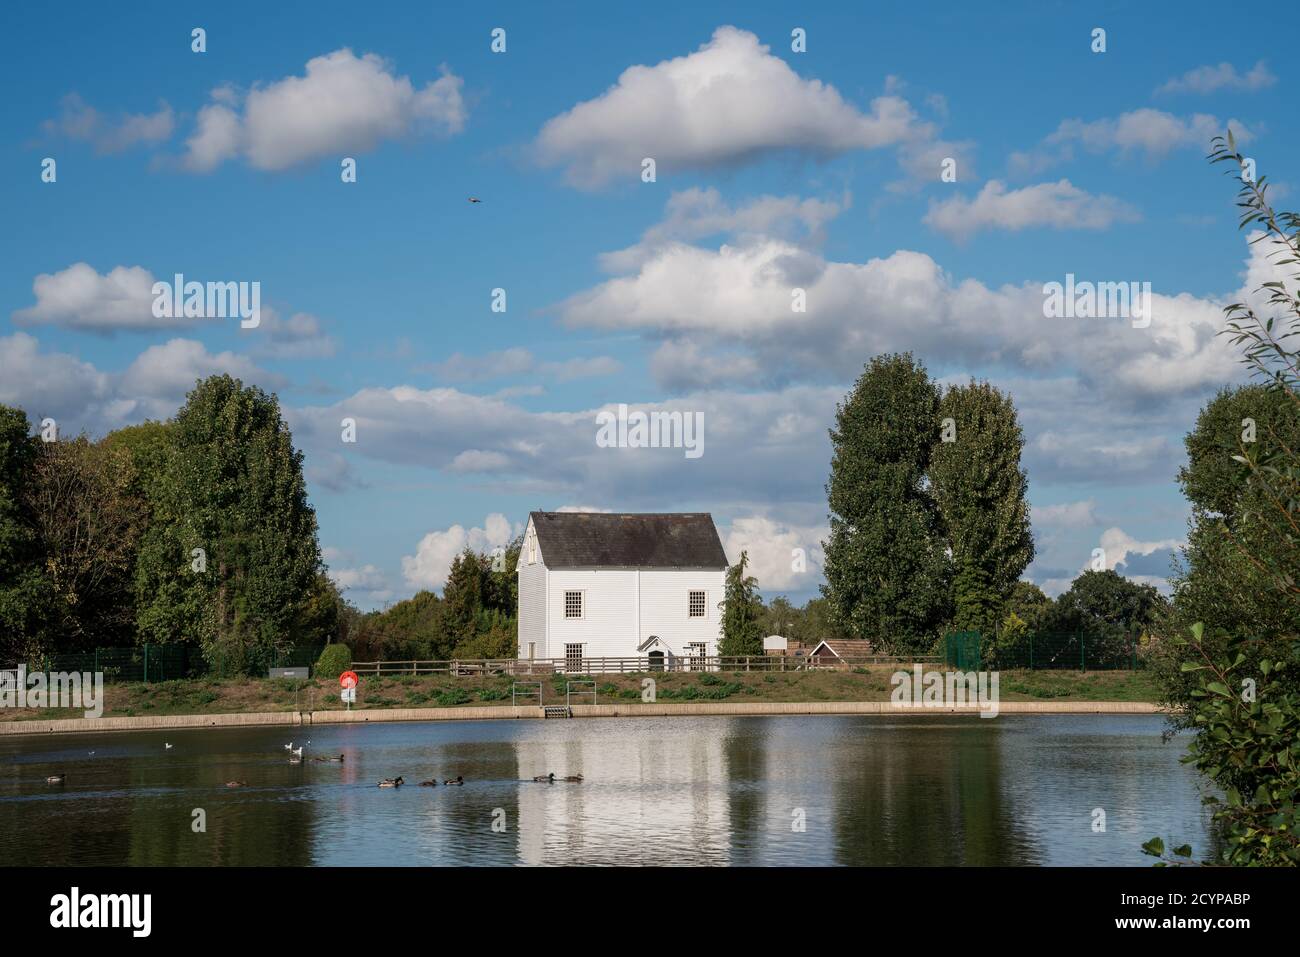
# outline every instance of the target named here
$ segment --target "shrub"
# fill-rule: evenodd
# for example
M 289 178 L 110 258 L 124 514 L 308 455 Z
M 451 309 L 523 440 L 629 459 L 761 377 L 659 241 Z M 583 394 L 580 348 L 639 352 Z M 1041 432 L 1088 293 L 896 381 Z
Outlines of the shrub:
M 316 677 L 331 679 L 336 679 L 345 671 L 350 670 L 352 663 L 351 650 L 345 644 L 335 643 L 326 645 L 316 663 L 314 672 Z
M 456 687 L 442 690 L 438 692 L 435 699 L 437 704 L 441 707 L 448 707 L 468 703 L 471 699 L 464 689 Z

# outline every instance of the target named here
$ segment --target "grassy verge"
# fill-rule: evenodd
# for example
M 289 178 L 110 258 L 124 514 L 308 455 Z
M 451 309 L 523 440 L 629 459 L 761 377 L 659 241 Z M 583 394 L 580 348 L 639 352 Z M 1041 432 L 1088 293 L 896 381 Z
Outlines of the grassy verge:
M 597 703 L 640 702 L 643 678 L 654 677 L 659 702 L 720 701 L 792 702 L 889 700 L 894 666 L 879 666 L 852 671 L 764 673 L 755 672 L 677 673 L 576 676 L 596 681 Z M 117 683 L 105 685 L 104 716 L 176 715 L 342 709 L 337 682 L 322 680 L 257 679 L 196 679 L 153 683 Z M 356 708 L 365 709 L 510 705 L 511 677 L 452 677 L 444 676 L 364 677 L 358 691 Z M 1159 696 L 1148 673 L 1140 671 L 1005 671 L 999 676 L 1001 701 L 1045 701 L 1052 700 L 1157 702 Z M 0 708 L 0 721 L 82 717 L 81 710 Z M 565 675 L 541 679 L 544 704 L 562 704 L 565 700 Z M 591 704 L 590 694 L 572 697 L 575 704 Z

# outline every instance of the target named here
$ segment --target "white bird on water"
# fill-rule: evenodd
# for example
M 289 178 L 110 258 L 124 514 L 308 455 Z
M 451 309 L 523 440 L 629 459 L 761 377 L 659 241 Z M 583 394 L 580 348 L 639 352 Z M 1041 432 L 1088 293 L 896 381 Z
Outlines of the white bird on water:
M 173 745 L 170 743 L 166 743 L 165 741 L 165 750 L 173 749 Z
M 300 747 L 296 749 L 291 749 L 291 754 L 295 757 L 301 757 L 304 749 Z
M 293 749 L 293 743 L 291 742 L 289 743 L 284 745 L 284 749 L 292 751 Z

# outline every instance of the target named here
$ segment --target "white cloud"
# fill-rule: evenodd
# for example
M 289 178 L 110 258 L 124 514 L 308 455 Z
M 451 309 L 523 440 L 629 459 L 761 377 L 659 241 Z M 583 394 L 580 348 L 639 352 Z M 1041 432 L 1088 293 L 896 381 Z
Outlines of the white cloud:
M 1033 506 L 1031 512 L 1031 521 L 1035 528 L 1041 527 L 1070 529 L 1091 527 L 1099 523 L 1096 513 L 1096 504 L 1092 499 L 1072 502 L 1042 506 Z
M 1133 222 L 1140 218 L 1135 210 L 1114 196 L 1090 194 L 1063 179 L 1055 183 L 1045 183 L 1008 191 L 1005 183 L 995 180 L 988 181 L 973 200 L 959 195 L 943 201 L 932 201 L 924 222 L 953 239 L 963 240 L 984 229 L 1000 229 L 1014 231 L 1035 227 L 1049 227 L 1055 229 L 1104 229 L 1117 222 Z
M 1140 153 L 1148 162 L 1158 162 L 1175 150 L 1190 148 L 1208 152 L 1213 138 L 1231 128 L 1239 143 L 1248 143 L 1253 137 L 1252 131 L 1235 118 L 1224 121 L 1213 115 L 1199 113 L 1184 117 L 1151 108 L 1143 107 L 1114 117 L 1088 121 L 1076 118 L 1066 120 L 1037 147 L 1028 151 L 1011 153 L 1008 166 L 1018 175 L 1036 174 L 1053 165 L 1073 160 L 1076 145 L 1089 153 L 1117 152 L 1124 157 Z
M 103 276 L 85 262 L 78 262 L 56 273 L 39 275 L 33 280 L 34 305 L 14 312 L 11 317 L 19 325 L 55 325 L 107 334 L 122 330 L 154 330 L 192 324 L 198 320 L 183 317 L 155 318 L 152 313 L 154 276 L 141 266 L 116 266 Z
M 1181 547 L 1185 543 L 1180 539 L 1175 538 L 1153 541 L 1139 541 L 1118 527 L 1110 527 L 1102 533 L 1099 543 L 1104 552 L 1103 559 L 1107 570 L 1117 570 L 1117 566 L 1131 564 L 1134 556 L 1149 556 L 1156 552 L 1167 551 Z
M 594 357 L 581 357 L 560 361 L 540 363 L 538 367 L 539 371 L 556 379 L 561 382 L 566 382 L 584 378 L 604 377 L 614 375 L 621 371 L 622 367 L 621 363 L 609 356 L 598 356 Z
M 641 332 L 650 341 L 680 340 L 691 344 L 663 346 L 665 359 L 652 367 L 676 387 L 686 387 L 692 370 L 698 370 L 695 388 L 716 387 L 715 372 L 729 379 L 762 372 L 762 381 L 772 383 L 804 378 L 852 381 L 866 356 L 908 348 L 930 361 L 980 369 L 996 366 L 1042 375 L 1067 370 L 1081 378 L 1102 398 L 1164 397 L 1195 393 L 1239 377 L 1236 351 L 1217 333 L 1222 327 L 1221 303 L 1186 295 L 1152 295 L 1153 320 L 1148 328 L 1135 328 L 1125 319 L 1069 320 L 1044 318 L 1042 281 L 992 289 L 975 280 L 954 280 L 927 254 L 903 250 L 863 263 L 829 261 L 814 251 L 777 239 L 756 239 L 709 248 L 677 242 L 660 248 L 630 274 L 613 277 L 566 300 L 556 308 L 567 326 Z M 753 367 L 722 360 L 712 365 L 702 357 L 719 347 L 752 355 Z M 806 312 L 792 310 L 792 290 L 805 290 Z M 1141 281 L 1142 276 L 1081 277 L 1099 281 Z
M 1254 92 L 1274 85 L 1278 79 L 1268 68 L 1264 61 L 1258 61 L 1252 69 L 1242 75 L 1231 63 L 1223 62 L 1215 66 L 1200 66 L 1166 82 L 1156 90 L 1156 94 L 1169 94 L 1188 93 L 1207 94 L 1222 89 L 1247 92 Z
M 630 66 L 606 92 L 546 122 L 535 143 L 542 163 L 566 166 L 569 183 L 583 187 L 600 186 L 614 179 L 638 180 L 643 157 L 655 158 L 659 174 L 731 165 L 783 149 L 825 157 L 853 149 L 874 149 L 932 135 L 904 99 L 891 95 L 877 97 L 866 114 L 845 101 L 834 87 L 813 79 L 803 79 L 750 32 L 723 25 L 696 52 L 648 66 Z
M 78 94 L 72 93 L 63 98 L 60 116 L 56 119 L 44 121 L 43 128 L 47 134 L 92 143 L 97 152 L 104 154 L 118 153 L 140 144 L 158 143 L 171 137 L 174 126 L 174 115 L 170 106 L 162 102 L 157 112 L 150 114 L 124 114 L 113 121 L 83 101 Z
M 408 585 L 415 588 L 439 590 L 444 587 L 453 559 L 467 548 L 483 553 L 499 546 L 505 546 L 523 530 L 518 525 L 513 526 L 505 516 L 499 513 L 487 515 L 483 526 L 466 529 L 458 523 L 445 530 L 429 532 L 418 543 L 415 555 L 402 557 L 403 575 Z
M 181 165 L 195 172 L 209 172 L 228 159 L 242 155 L 254 168 L 279 171 L 327 156 L 337 157 L 369 152 L 382 141 L 434 131 L 449 135 L 462 131 L 468 112 L 462 96 L 463 80 L 443 67 L 441 76 L 417 90 L 408 77 L 394 75 L 391 64 L 371 52 L 358 57 L 345 48 L 308 60 L 303 76 L 290 76 L 264 86 L 254 86 L 243 99 L 241 114 L 238 95 L 228 86 L 213 91 L 213 102 L 200 111 L 196 130 L 187 141 L 187 152 Z
M 736 564 L 743 550 L 748 558 L 747 572 L 757 579 L 759 587 L 764 591 L 783 590 L 805 591 L 816 587 L 821 575 L 824 562 L 822 542 L 829 537 L 829 527 L 825 525 L 806 527 L 795 526 L 777 521 L 764 515 L 734 518 L 724 539 L 724 549 L 730 562 Z M 797 567 L 801 562 L 803 567 L 801 572 Z
M 277 359 L 311 359 L 332 357 L 338 350 L 338 341 L 326 333 L 320 319 L 312 314 L 301 312 L 293 313 L 287 319 L 271 306 L 261 306 L 259 326 L 247 329 L 241 328 L 241 335 L 255 342 L 254 351 L 257 355 Z
M 229 373 L 249 383 L 275 388 L 285 381 L 258 368 L 248 357 L 231 352 L 209 353 L 200 342 L 178 338 L 146 349 L 120 373 L 104 372 L 67 354 L 42 352 L 35 337 L 19 332 L 0 340 L 0 402 L 22 408 L 35 419 L 49 414 L 59 421 L 62 434 L 75 434 L 81 431 L 96 434 L 148 418 L 163 419 L 172 416 L 198 379 L 217 373 Z

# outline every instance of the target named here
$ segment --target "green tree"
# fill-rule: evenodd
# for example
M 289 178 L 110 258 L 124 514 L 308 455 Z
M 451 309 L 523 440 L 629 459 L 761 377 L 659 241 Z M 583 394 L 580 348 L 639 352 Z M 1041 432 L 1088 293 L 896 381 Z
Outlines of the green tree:
M 315 515 L 307 499 L 300 452 L 295 450 L 275 397 L 224 374 L 198 382 L 169 428 L 171 444 L 154 495 L 154 520 L 143 539 L 136 571 L 137 621 L 142 640 L 165 643 L 197 639 L 209 663 L 226 672 L 256 672 L 294 643 L 321 566 Z
M 1291 265 L 1290 278 L 1263 283 L 1252 300 L 1226 306 L 1226 336 L 1242 348 L 1246 367 L 1268 387 L 1268 396 L 1252 391 L 1221 393 L 1198 421 L 1182 483 L 1193 505 L 1193 536 L 1186 551 L 1186 569 L 1175 585 L 1175 618 L 1205 614 L 1185 632 L 1169 634 L 1157 662 L 1167 701 L 1186 704 L 1179 723 L 1194 730 L 1187 757 L 1224 792 L 1213 816 L 1224 843 L 1223 862 L 1236 865 L 1300 865 L 1300 689 L 1296 665 L 1300 642 L 1300 449 L 1292 418 L 1300 408 L 1300 352 L 1291 347 L 1300 325 L 1300 214 L 1275 212 L 1268 199 L 1268 177 L 1240 175 L 1247 164 L 1230 134 L 1215 139 L 1211 162 L 1228 164 L 1227 173 L 1242 182 L 1238 197 L 1241 227 L 1260 231 L 1250 242 L 1270 245 L 1276 265 Z M 1233 419 L 1258 401 L 1268 424 L 1251 442 L 1247 424 Z M 1163 843 L 1156 837 L 1143 846 L 1147 853 L 1164 858 Z M 1193 849 L 1183 845 L 1167 861 L 1187 863 Z
M 722 614 L 722 638 L 719 643 L 718 652 L 720 656 L 761 656 L 763 652 L 761 625 L 763 610 L 761 599 L 757 595 L 757 579 L 744 573 L 748 562 L 747 553 L 742 552 L 738 561 L 727 569 L 723 601 L 718 604 Z
M 954 627 L 959 630 L 976 630 L 990 636 L 1014 587 L 1035 554 L 1026 498 L 1028 483 L 1021 461 L 1024 439 L 1012 399 L 988 383 L 971 381 L 968 385 L 949 388 L 942 397 L 938 414 L 942 424 L 929 469 L 930 482 L 943 524 L 953 563 Z
M 1055 646 L 1071 665 L 1077 659 L 1091 666 L 1127 666 L 1144 634 L 1150 631 L 1166 610 L 1166 602 L 1153 586 L 1133 582 L 1112 570 L 1098 571 L 1089 570 L 1078 576 L 1071 585 L 1043 614 L 1038 629 L 1043 634 L 1073 636 L 1069 644 Z M 1080 656 L 1077 640 L 1086 641 L 1086 647 Z
M 34 461 L 34 479 L 26 489 L 27 509 L 33 517 L 43 561 L 42 572 L 51 600 L 46 621 L 48 651 L 67 652 L 88 651 L 99 645 L 126 645 L 134 641 L 134 605 L 132 599 L 132 577 L 137 554 L 137 545 L 147 516 L 130 491 L 138 478 L 130 455 L 126 450 L 82 437 L 41 443 Z
M 29 505 L 29 492 L 35 481 L 35 466 L 39 440 L 32 436 L 26 414 L 20 409 L 0 405 L 0 662 L 19 661 L 37 657 L 45 651 L 41 642 L 42 625 L 48 609 L 49 595 L 42 573 L 38 536 Z
M 940 530 L 940 515 L 925 480 L 938 432 L 939 393 L 926 371 L 910 354 L 873 357 L 836 413 L 836 427 L 829 432 L 834 450 L 827 489 L 831 532 L 825 547 L 825 596 L 830 600 L 836 623 L 853 637 L 871 639 L 878 648 L 900 654 L 925 652 L 937 642 L 939 628 L 948 616 L 949 564 Z

